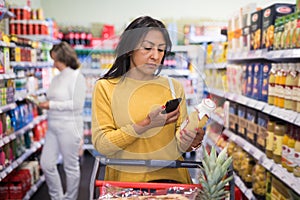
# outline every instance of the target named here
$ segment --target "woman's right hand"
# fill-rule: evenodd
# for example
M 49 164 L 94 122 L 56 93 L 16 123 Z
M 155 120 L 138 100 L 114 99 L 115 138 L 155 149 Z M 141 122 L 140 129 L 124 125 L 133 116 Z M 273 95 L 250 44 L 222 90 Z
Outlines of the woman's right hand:
M 160 107 L 150 112 L 146 118 L 142 121 L 136 124 L 135 124 L 134 128 L 137 133 L 140 134 L 147 130 L 152 128 L 164 126 L 164 125 L 176 122 L 180 114 L 180 108 L 178 105 L 177 109 L 169 113 L 164 114 L 161 112 L 165 109 L 164 107 Z

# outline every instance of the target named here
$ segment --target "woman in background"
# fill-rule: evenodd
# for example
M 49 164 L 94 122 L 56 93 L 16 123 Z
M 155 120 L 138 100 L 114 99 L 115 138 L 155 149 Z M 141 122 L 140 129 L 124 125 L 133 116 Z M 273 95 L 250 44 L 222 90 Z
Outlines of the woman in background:
M 77 199 L 80 179 L 80 173 L 79 156 L 80 144 L 83 134 L 83 121 L 82 114 L 84 105 L 86 85 L 84 77 L 79 70 L 80 64 L 78 61 L 76 53 L 72 47 L 66 41 L 53 46 L 50 52 L 51 57 L 54 61 L 54 66 L 61 72 L 53 78 L 51 83 L 47 92 L 47 101 L 40 103 L 39 106 L 44 109 L 48 109 L 48 130 L 46 134 L 45 143 L 42 151 L 41 162 L 41 167 L 45 175 L 47 185 L 52 200 L 73 200 Z M 63 158 L 63 166 L 66 176 L 66 192 L 64 193 L 59 173 L 57 169 L 57 160 L 60 153 Z

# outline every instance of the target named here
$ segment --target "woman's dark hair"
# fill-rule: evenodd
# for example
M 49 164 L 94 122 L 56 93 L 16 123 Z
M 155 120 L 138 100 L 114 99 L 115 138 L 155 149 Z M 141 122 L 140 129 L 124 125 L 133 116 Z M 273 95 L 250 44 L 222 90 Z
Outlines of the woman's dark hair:
M 163 64 L 166 54 L 171 51 L 172 44 L 170 39 L 169 34 L 164 24 L 160 21 L 148 16 L 144 16 L 137 18 L 129 24 L 122 34 L 121 34 L 119 42 L 116 49 L 116 57 L 115 61 L 110 69 L 101 79 L 108 79 L 120 77 L 129 71 L 130 63 L 130 58 L 133 52 L 137 47 L 137 46 L 141 41 L 147 34 L 150 30 L 156 30 L 160 31 L 163 35 L 166 43 L 166 49 L 164 55 L 162 59 L 161 64 Z
M 79 68 L 80 66 L 80 64 L 78 60 L 77 55 L 75 51 L 67 42 L 63 41 L 58 44 L 53 45 L 52 49 L 50 50 L 50 54 L 51 56 L 53 52 L 54 54 L 55 52 L 57 61 L 59 61 L 65 64 L 69 67 L 75 70 Z

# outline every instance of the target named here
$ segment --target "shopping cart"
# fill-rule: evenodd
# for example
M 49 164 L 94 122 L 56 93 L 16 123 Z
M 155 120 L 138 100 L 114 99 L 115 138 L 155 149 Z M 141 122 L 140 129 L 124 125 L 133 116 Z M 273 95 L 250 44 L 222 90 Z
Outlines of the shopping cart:
M 152 183 L 128 182 L 108 181 L 104 181 L 105 169 L 106 165 L 114 165 L 137 166 L 153 167 L 176 168 L 199 168 L 203 163 L 199 161 L 185 161 L 171 160 L 173 161 L 165 160 L 147 160 L 125 159 L 112 159 L 104 157 L 100 155 L 95 156 L 95 160 L 91 177 L 90 188 L 90 200 L 94 200 L 104 192 L 103 186 L 108 184 L 112 186 L 123 188 L 136 188 L 150 190 L 165 190 L 169 188 L 175 187 L 181 187 L 185 189 L 199 187 L 197 188 L 201 188 L 201 184 L 188 184 L 166 183 Z M 234 193 L 235 195 L 234 182 L 234 178 L 229 183 L 228 189 L 230 194 L 230 200 L 235 200 Z M 230 176 L 234 173 L 231 165 L 227 176 Z

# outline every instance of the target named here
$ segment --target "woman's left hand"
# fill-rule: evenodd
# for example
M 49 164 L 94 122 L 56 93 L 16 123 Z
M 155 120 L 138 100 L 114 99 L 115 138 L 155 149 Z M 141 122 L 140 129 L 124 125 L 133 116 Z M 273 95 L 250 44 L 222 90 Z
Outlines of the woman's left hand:
M 191 131 L 184 129 L 180 131 L 180 142 L 181 148 L 187 151 L 187 152 L 190 151 L 194 150 L 201 146 L 202 141 L 204 137 L 205 133 L 203 129 L 196 129 L 195 131 Z
M 43 109 L 47 109 L 48 111 L 49 107 L 49 101 L 45 101 L 45 102 L 38 103 L 40 104 L 38 106 Z

